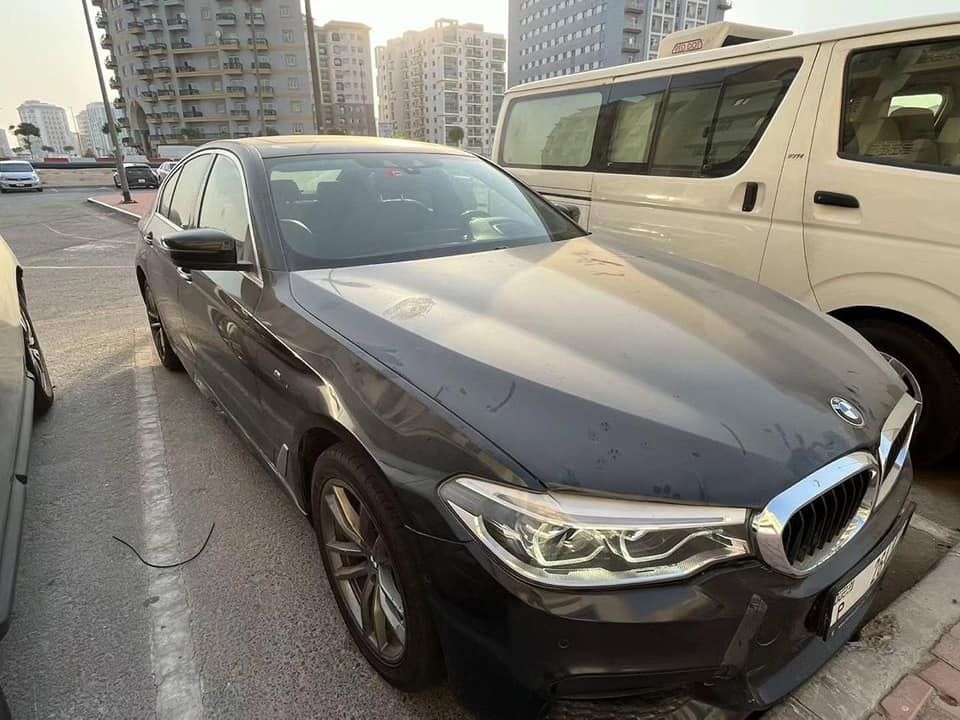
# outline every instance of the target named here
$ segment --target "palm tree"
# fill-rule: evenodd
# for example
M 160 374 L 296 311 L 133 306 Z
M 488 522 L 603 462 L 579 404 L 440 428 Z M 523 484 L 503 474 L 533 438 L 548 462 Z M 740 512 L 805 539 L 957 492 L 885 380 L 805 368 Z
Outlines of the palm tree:
M 19 140 L 21 144 L 27 151 L 32 153 L 32 144 L 31 137 L 40 138 L 40 130 L 36 125 L 26 122 L 21 122 L 18 126 L 10 125 L 9 129 Z

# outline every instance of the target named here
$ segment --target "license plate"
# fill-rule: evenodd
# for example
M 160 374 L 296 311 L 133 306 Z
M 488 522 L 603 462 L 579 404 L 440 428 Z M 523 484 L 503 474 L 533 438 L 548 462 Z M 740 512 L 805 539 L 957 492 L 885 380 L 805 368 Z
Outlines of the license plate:
M 140 184 L 145 184 L 145 179 L 139 179 L 138 182 Z
M 833 603 L 830 613 L 829 629 L 833 628 L 842 621 L 844 617 L 852 611 L 882 577 L 895 551 L 907 528 L 909 523 L 905 522 L 900 530 L 879 555 L 852 579 L 835 592 Z

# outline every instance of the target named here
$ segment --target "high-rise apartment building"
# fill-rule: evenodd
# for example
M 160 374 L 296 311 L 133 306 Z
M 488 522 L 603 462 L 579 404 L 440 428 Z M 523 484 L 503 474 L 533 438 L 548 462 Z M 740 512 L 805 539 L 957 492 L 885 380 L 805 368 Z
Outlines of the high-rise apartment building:
M 514 85 L 601 67 L 608 67 L 655 58 L 662 38 L 673 32 L 723 20 L 723 13 L 732 6 L 730 0 L 510 0 L 509 15 L 510 59 L 509 64 L 510 85 Z
M 370 28 L 364 24 L 341 21 L 331 21 L 322 26 L 315 26 L 315 38 L 317 45 L 324 133 L 335 128 L 352 135 L 364 135 L 375 136 L 377 132 L 374 110 L 373 66 L 370 39 Z
M 110 135 L 103 133 L 102 129 L 108 122 L 103 102 L 94 102 L 86 105 L 85 109 L 79 112 L 77 116 L 78 128 L 81 140 L 81 147 L 78 151 L 92 150 L 97 157 L 104 157 L 113 155 Z
M 246 0 L 92 0 L 101 10 L 95 22 L 105 31 L 100 45 L 112 52 L 105 64 L 115 72 L 109 84 L 121 93 L 115 104 L 132 143 L 149 153 L 161 143 L 202 142 L 217 138 L 269 134 L 313 133 L 314 129 L 305 37 L 299 0 L 257 0 L 256 5 Z
M 396 136 L 439 143 L 458 144 L 474 151 L 489 154 L 506 83 L 504 68 L 506 57 L 506 41 L 503 35 L 484 31 L 483 25 L 439 19 L 432 28 L 421 31 L 410 31 L 376 49 L 377 81 L 380 121 L 392 124 Z
M 21 122 L 30 123 L 36 126 L 40 133 L 40 139 L 31 138 L 32 151 L 35 156 L 40 156 L 43 146 L 51 147 L 57 153 L 63 153 L 66 146 L 72 146 L 74 143 L 68 121 L 67 111 L 62 107 L 47 103 L 29 99 L 17 107 Z
M 12 157 L 13 153 L 8 140 L 6 132 L 4 129 L 0 128 L 0 158 L 7 158 Z

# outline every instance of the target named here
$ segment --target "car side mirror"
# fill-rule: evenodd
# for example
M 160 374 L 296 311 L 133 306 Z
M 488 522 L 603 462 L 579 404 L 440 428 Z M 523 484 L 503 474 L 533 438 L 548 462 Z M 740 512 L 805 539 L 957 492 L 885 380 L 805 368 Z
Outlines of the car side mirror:
M 579 222 L 581 212 L 579 207 L 575 205 L 564 203 L 554 203 L 554 206 L 561 212 L 574 222 Z
M 162 242 L 173 263 L 185 270 L 249 270 L 253 268 L 252 263 L 238 263 L 236 241 L 232 236 L 222 231 L 211 228 L 200 228 L 174 232 L 164 236 Z

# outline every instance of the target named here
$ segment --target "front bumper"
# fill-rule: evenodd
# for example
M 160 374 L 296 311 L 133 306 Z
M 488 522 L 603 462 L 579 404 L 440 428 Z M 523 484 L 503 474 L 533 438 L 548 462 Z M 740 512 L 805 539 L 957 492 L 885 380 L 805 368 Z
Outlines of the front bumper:
M 38 180 L 37 181 L 19 180 L 14 181 L 6 180 L 0 180 L 0 189 L 7 190 L 35 190 L 42 187 L 42 182 Z
M 533 586 L 504 571 L 477 543 L 460 544 L 417 536 L 451 685 L 464 703 L 482 717 L 531 718 L 555 700 L 681 694 L 731 710 L 753 711 L 771 706 L 815 673 L 864 622 L 879 584 L 843 619 L 828 640 L 816 633 L 816 623 L 827 592 L 842 580 L 846 581 L 875 557 L 909 518 L 910 509 L 904 509 L 912 475 L 908 464 L 896 486 L 865 527 L 852 541 L 813 574 L 801 579 L 786 577 L 754 559 L 715 567 L 683 582 L 625 589 L 570 592 Z

